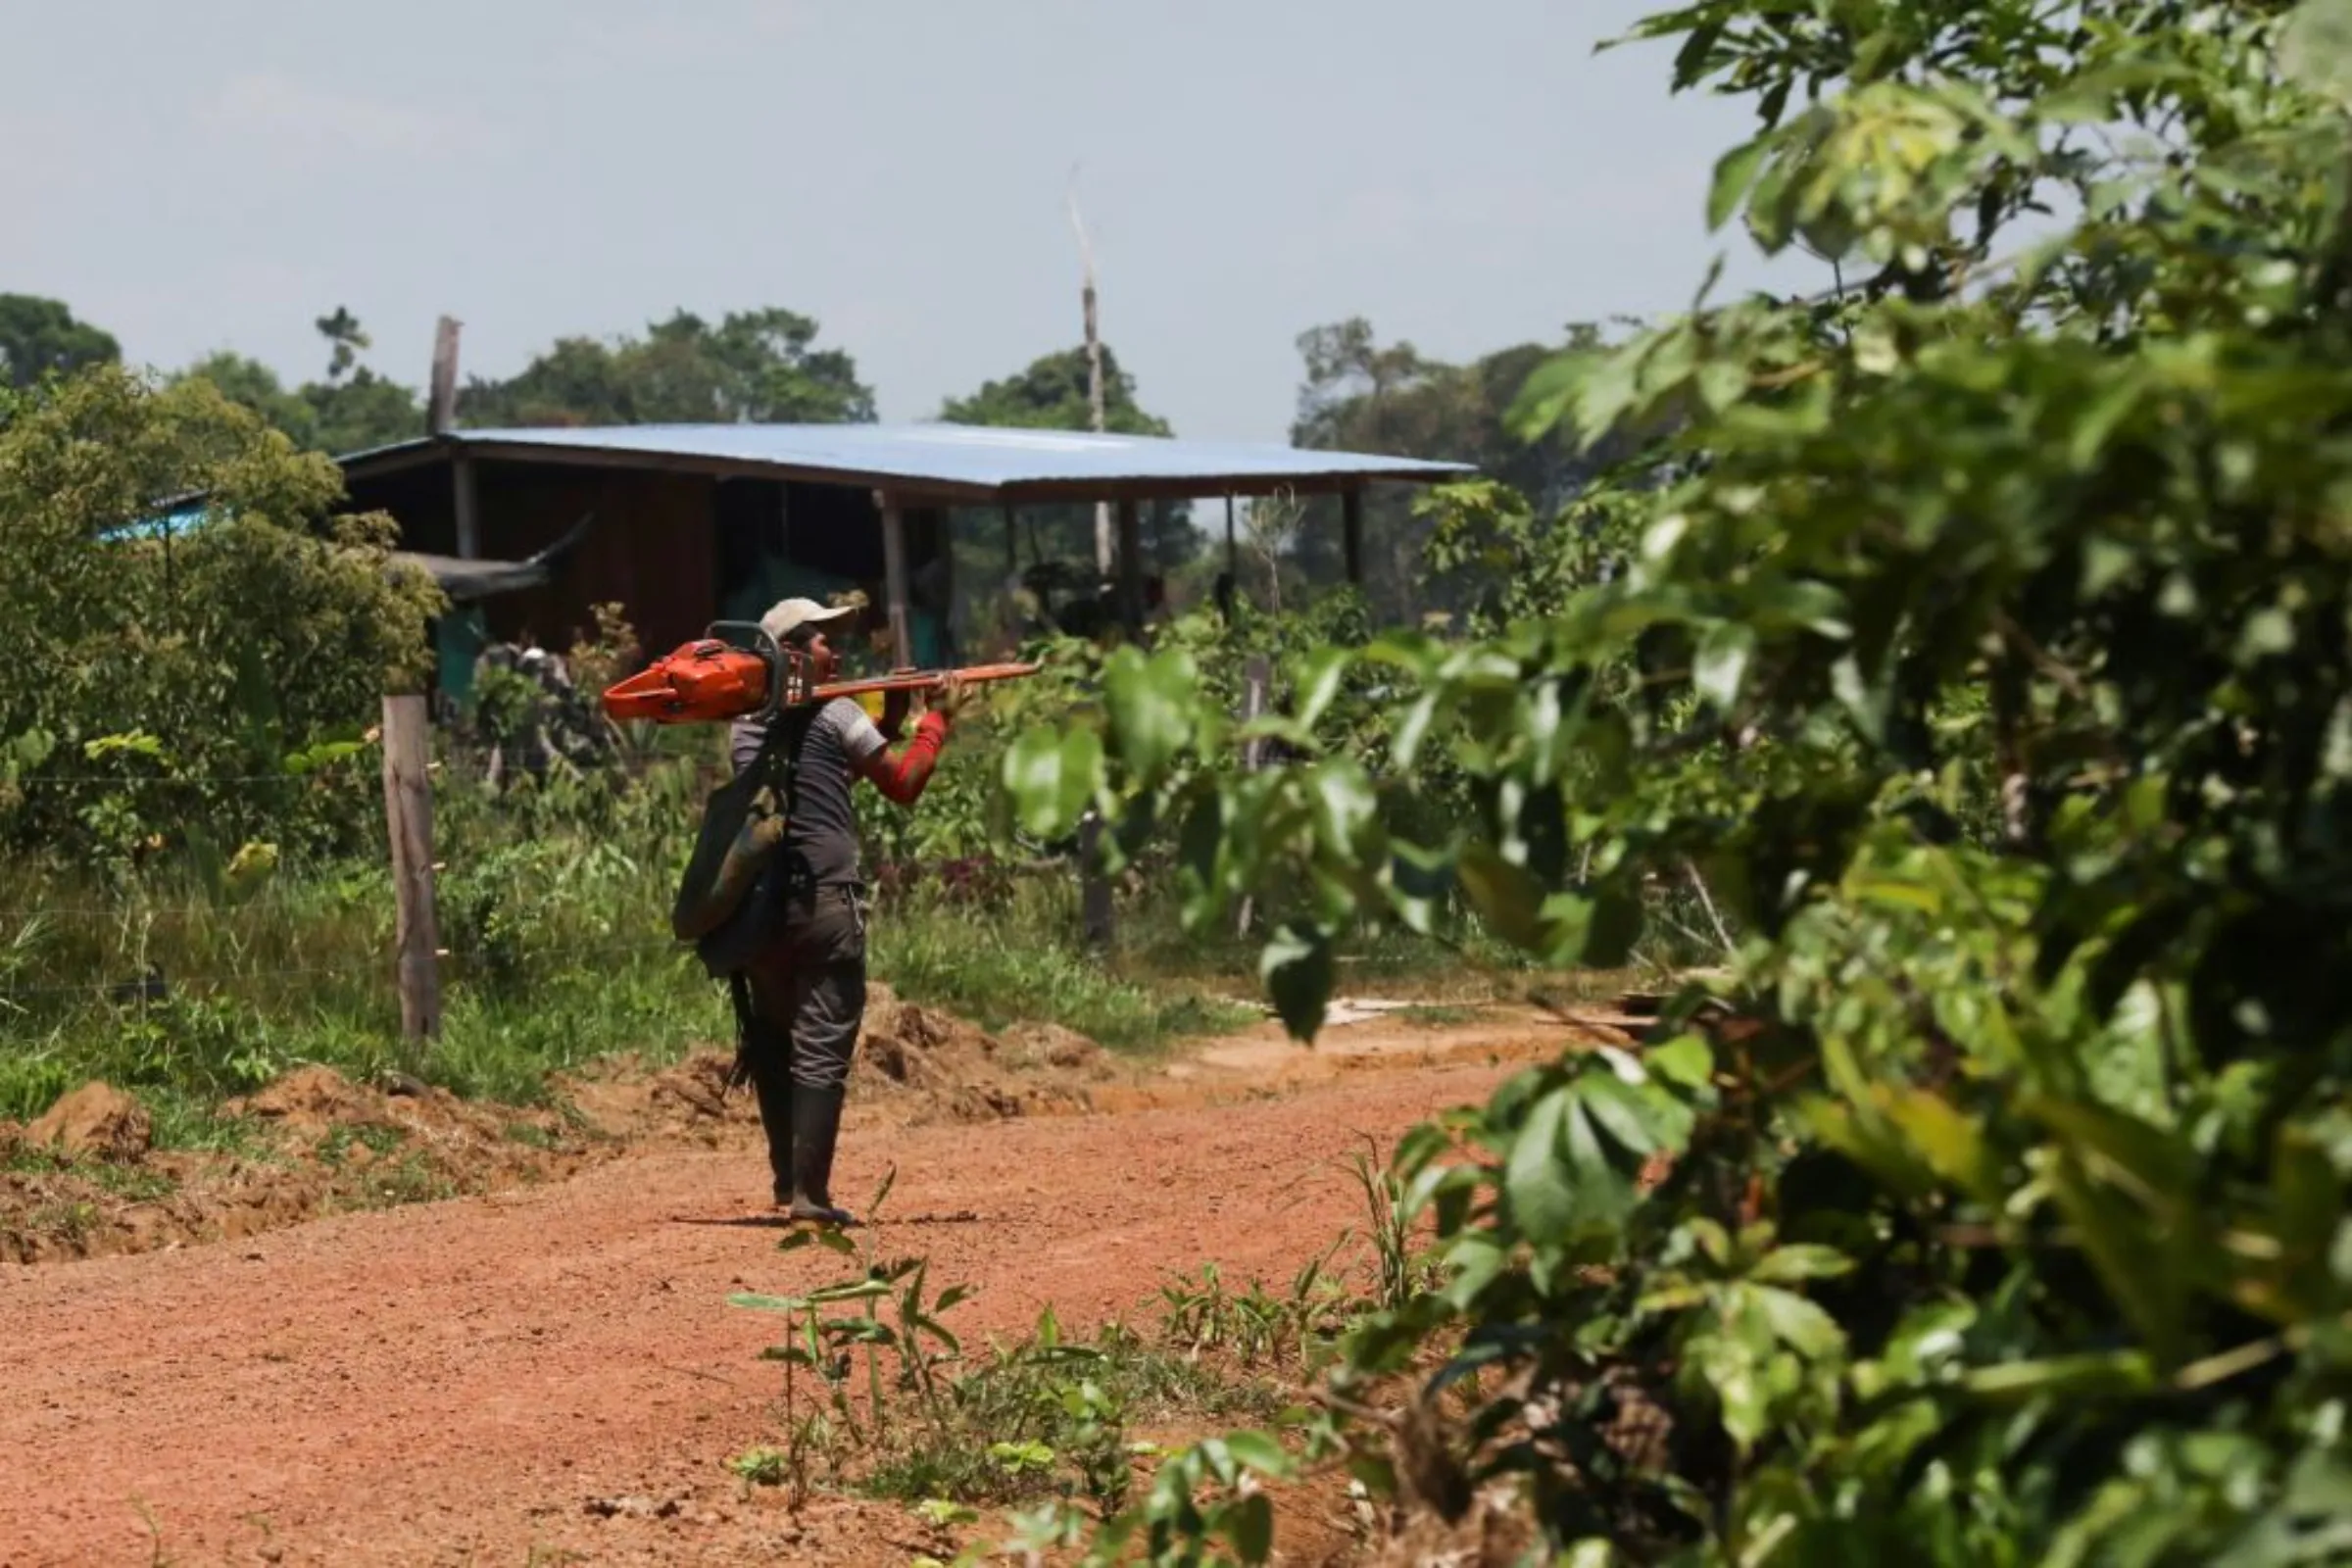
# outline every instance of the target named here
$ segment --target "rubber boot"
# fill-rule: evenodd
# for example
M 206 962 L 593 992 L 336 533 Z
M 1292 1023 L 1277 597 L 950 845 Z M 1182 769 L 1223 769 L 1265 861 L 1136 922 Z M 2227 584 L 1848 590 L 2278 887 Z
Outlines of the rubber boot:
M 764 1030 L 754 1035 L 751 1042 L 750 1068 L 771 1168 L 773 1201 L 780 1206 L 790 1203 L 794 1179 L 794 1097 L 787 1054 L 777 1048 L 779 1041 L 774 1033 Z
M 842 1086 L 822 1090 L 799 1084 L 792 1088 L 792 1187 L 790 1204 L 792 1217 L 839 1227 L 855 1224 L 852 1214 L 832 1203 L 829 1185 L 846 1094 Z

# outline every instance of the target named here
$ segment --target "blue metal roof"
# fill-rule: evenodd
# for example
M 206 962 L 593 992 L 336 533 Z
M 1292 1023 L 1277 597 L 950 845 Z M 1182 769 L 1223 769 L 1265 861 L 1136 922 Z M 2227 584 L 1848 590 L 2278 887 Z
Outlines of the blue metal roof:
M 339 459 L 355 475 L 432 459 L 437 449 L 462 448 L 486 459 L 555 462 L 644 463 L 672 467 L 761 468 L 823 481 L 1006 499 L 1084 496 L 1096 492 L 1194 497 L 1278 490 L 1342 488 L 1373 480 L 1433 483 L 1471 471 L 1465 465 L 1274 445 L 933 423 L 929 424 L 705 424 L 464 429 Z

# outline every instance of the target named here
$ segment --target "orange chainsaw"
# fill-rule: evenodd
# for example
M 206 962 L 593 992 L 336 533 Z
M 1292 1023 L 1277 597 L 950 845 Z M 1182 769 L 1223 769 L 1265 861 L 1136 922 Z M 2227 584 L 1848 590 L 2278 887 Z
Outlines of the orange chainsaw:
M 1034 662 L 1004 662 L 946 670 L 901 670 L 880 676 L 812 684 L 804 655 L 784 648 L 755 622 L 713 622 L 704 637 L 683 645 L 643 671 L 610 687 L 602 694 L 605 710 L 613 720 L 648 720 L 659 723 L 721 722 L 746 717 L 768 718 L 785 708 L 869 694 L 932 689 L 952 676 L 969 685 L 1032 675 L 1042 666 Z M 725 639 L 720 633 L 749 631 L 754 643 L 748 648 Z

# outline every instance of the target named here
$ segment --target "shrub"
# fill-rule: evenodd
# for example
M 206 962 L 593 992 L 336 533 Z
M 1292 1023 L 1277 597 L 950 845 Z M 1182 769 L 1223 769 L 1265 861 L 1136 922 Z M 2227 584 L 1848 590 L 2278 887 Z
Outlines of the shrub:
M 347 847 L 368 833 L 370 819 L 320 774 L 354 759 L 388 688 L 421 676 L 426 623 L 440 598 L 427 578 L 391 562 L 394 527 L 383 515 L 336 515 L 341 479 L 326 459 L 303 453 L 199 379 L 165 390 L 107 366 L 47 382 L 14 400 L 0 422 L 0 608 L 10 627 L 11 658 L 0 668 L 0 845 L 74 864 L 127 865 L 167 850 L 195 850 L 220 860 L 249 840 L 268 840 L 289 854 Z M 194 515 L 188 496 L 202 496 L 202 524 L 174 533 L 161 523 L 173 510 Z

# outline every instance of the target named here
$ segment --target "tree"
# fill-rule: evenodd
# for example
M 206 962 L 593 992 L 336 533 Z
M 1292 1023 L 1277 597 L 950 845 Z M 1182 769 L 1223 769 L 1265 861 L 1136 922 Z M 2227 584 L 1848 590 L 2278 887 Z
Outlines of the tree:
M 315 327 L 330 342 L 331 350 L 327 378 L 330 383 L 337 381 L 354 368 L 359 353 L 370 347 L 370 340 L 347 307 L 338 306 L 332 314 L 315 319 Z
M 971 394 L 945 402 L 938 416 L 944 421 L 970 425 L 1085 431 L 1092 428 L 1089 359 L 1082 345 L 1041 357 L 1015 375 L 987 382 Z M 1072 581 L 1093 579 L 1095 568 L 1092 508 L 1075 506 L 1024 507 L 1018 519 L 1032 567 L 1058 563 Z M 1168 421 L 1146 411 L 1138 402 L 1135 381 L 1106 344 L 1101 348 L 1105 428 L 1108 433 L 1167 437 L 1175 433 Z M 1199 555 L 1201 541 L 1185 506 L 1146 507 L 1142 514 L 1144 553 L 1152 572 L 1171 572 Z M 959 541 L 978 566 L 1002 559 L 1001 519 L 973 514 L 958 523 Z
M 1717 165 L 1709 217 L 1856 264 L 1846 298 L 1725 300 L 1539 368 L 1516 404 L 1524 435 L 1639 433 L 1657 464 L 1580 498 L 1640 518 L 1624 568 L 1471 644 L 1401 637 L 1301 660 L 1286 738 L 1305 759 L 1243 776 L 1224 714 L 1179 648 L 1110 659 L 1101 731 L 1024 735 L 1004 775 L 1029 833 L 1101 808 L 1115 860 L 1178 824 L 1188 924 L 1207 930 L 1246 893 L 1289 888 L 1299 906 L 1263 954 L 1270 994 L 1296 1033 L 1319 1026 L 1341 938 L 1366 916 L 1446 934 L 1458 908 L 1546 964 L 1603 966 L 1690 951 L 1678 924 L 1730 951 L 1729 980 L 1682 986 L 1642 1053 L 1572 1052 L 1405 1141 L 1392 1173 L 1407 1223 L 1432 1223 L 1446 1282 L 1359 1324 L 1310 1446 L 1371 1484 L 1422 1480 L 1402 1500 L 1505 1496 L 1539 1537 L 1530 1559 L 1635 1564 L 2280 1564 L 2341 1559 L 2352 1535 L 2345 1324 L 2352 1321 L 2352 554 L 2343 537 L 2352 425 L 2352 5 L 2085 6 L 1699 0 L 1639 29 L 1680 42 L 1675 84 L 1753 95 L 1760 130 Z M 1369 668 L 1395 691 L 1386 765 L 1368 762 L 1338 694 Z M 1105 1534 L 1197 1531 L 1195 1459 Z M 1470 808 L 1450 830 L 1401 825 L 1440 760 L 1467 775 Z M 1404 1381 L 1396 1463 L 1349 1414 Z M 1219 1482 L 1296 1462 L 1256 1443 L 1220 1448 Z
M 813 349 L 818 324 L 785 309 L 767 309 L 727 315 L 716 327 L 684 310 L 649 326 L 643 339 L 624 337 L 610 345 L 584 337 L 563 338 L 513 377 L 502 380 L 471 379 L 460 396 L 460 416 L 471 425 L 595 425 L 680 422 L 870 422 L 875 416 L 874 393 L 858 379 L 854 359 L 846 351 Z
M 315 325 L 331 347 L 325 380 L 307 383 L 299 393 L 312 412 L 311 444 L 331 455 L 346 455 L 414 438 L 423 433 L 424 420 L 420 397 L 412 389 L 380 376 L 358 359 L 371 344 L 356 316 L 340 305 L 332 314 L 317 318 Z
M 1571 325 L 1561 345 L 1516 344 L 1462 367 L 1429 359 L 1405 341 L 1382 346 L 1369 322 L 1358 318 L 1309 330 L 1298 339 L 1305 372 L 1291 437 L 1296 446 L 1466 463 L 1528 497 L 1537 516 L 1548 517 L 1618 451 L 1580 455 L 1573 441 L 1555 434 L 1530 440 L 1511 428 L 1507 416 L 1512 401 L 1532 370 L 1563 349 L 1587 348 L 1599 341 L 1599 328 L 1587 324 Z M 1367 497 L 1363 525 L 1368 595 L 1389 620 L 1408 621 L 1427 609 L 1461 610 L 1468 584 L 1431 581 L 1423 565 L 1429 529 L 1403 495 L 1376 490 Z M 1336 582 L 1345 572 L 1338 505 L 1327 500 L 1311 505 L 1298 535 L 1298 563 L 1311 581 Z
M 274 370 L 256 360 L 221 349 L 170 377 L 173 386 L 203 381 L 231 403 L 252 413 L 304 450 L 318 450 L 318 413 L 301 392 L 288 389 Z
M 370 339 L 347 306 L 338 306 L 313 323 L 327 342 L 327 379 L 304 384 L 300 396 L 311 408 L 311 445 L 337 457 L 423 436 L 423 402 L 414 389 L 383 377 L 359 361 Z
M 76 319 L 66 305 L 56 300 L 19 294 L 0 294 L 0 385 L 21 389 L 29 387 L 49 372 L 69 372 L 88 366 L 117 363 L 121 359 L 118 341 L 104 330 Z
M 1043 356 L 1012 376 L 987 382 L 966 397 L 947 401 L 938 416 L 948 422 L 979 425 L 1086 431 L 1091 428 L 1088 360 L 1082 346 Z M 1134 379 L 1107 345 L 1102 349 L 1104 388 L 1104 428 L 1113 433 L 1166 437 L 1175 433 L 1166 420 L 1144 410 L 1138 403 Z
M 370 830 L 346 788 L 322 789 L 311 769 L 333 759 L 351 764 L 387 690 L 412 689 L 427 667 L 426 624 L 442 598 L 422 572 L 393 563 L 397 526 L 385 515 L 343 516 L 340 474 L 321 455 L 303 452 L 203 374 L 161 388 L 117 367 L 99 366 L 17 394 L 0 430 L 0 602 L 17 657 L 0 668 L 0 844 L 86 871 L 155 852 L 209 847 L 222 858 L 250 838 L 295 853 L 356 846 Z M 172 528 L 157 510 L 164 498 L 202 495 L 202 514 Z
M 218 388 L 228 400 L 255 413 L 303 449 L 339 457 L 422 435 L 423 417 L 418 394 L 357 363 L 359 354 L 369 347 L 369 339 L 349 310 L 340 307 L 315 323 L 330 349 L 325 378 L 289 389 L 274 370 L 255 360 L 226 351 L 217 352 L 177 374 L 174 381 L 203 380 Z
M 416 438 L 425 433 L 425 417 L 417 391 L 377 374 L 370 368 L 362 366 L 347 380 L 307 383 L 299 394 L 310 407 L 312 421 L 309 445 L 331 455 L 343 456 Z

